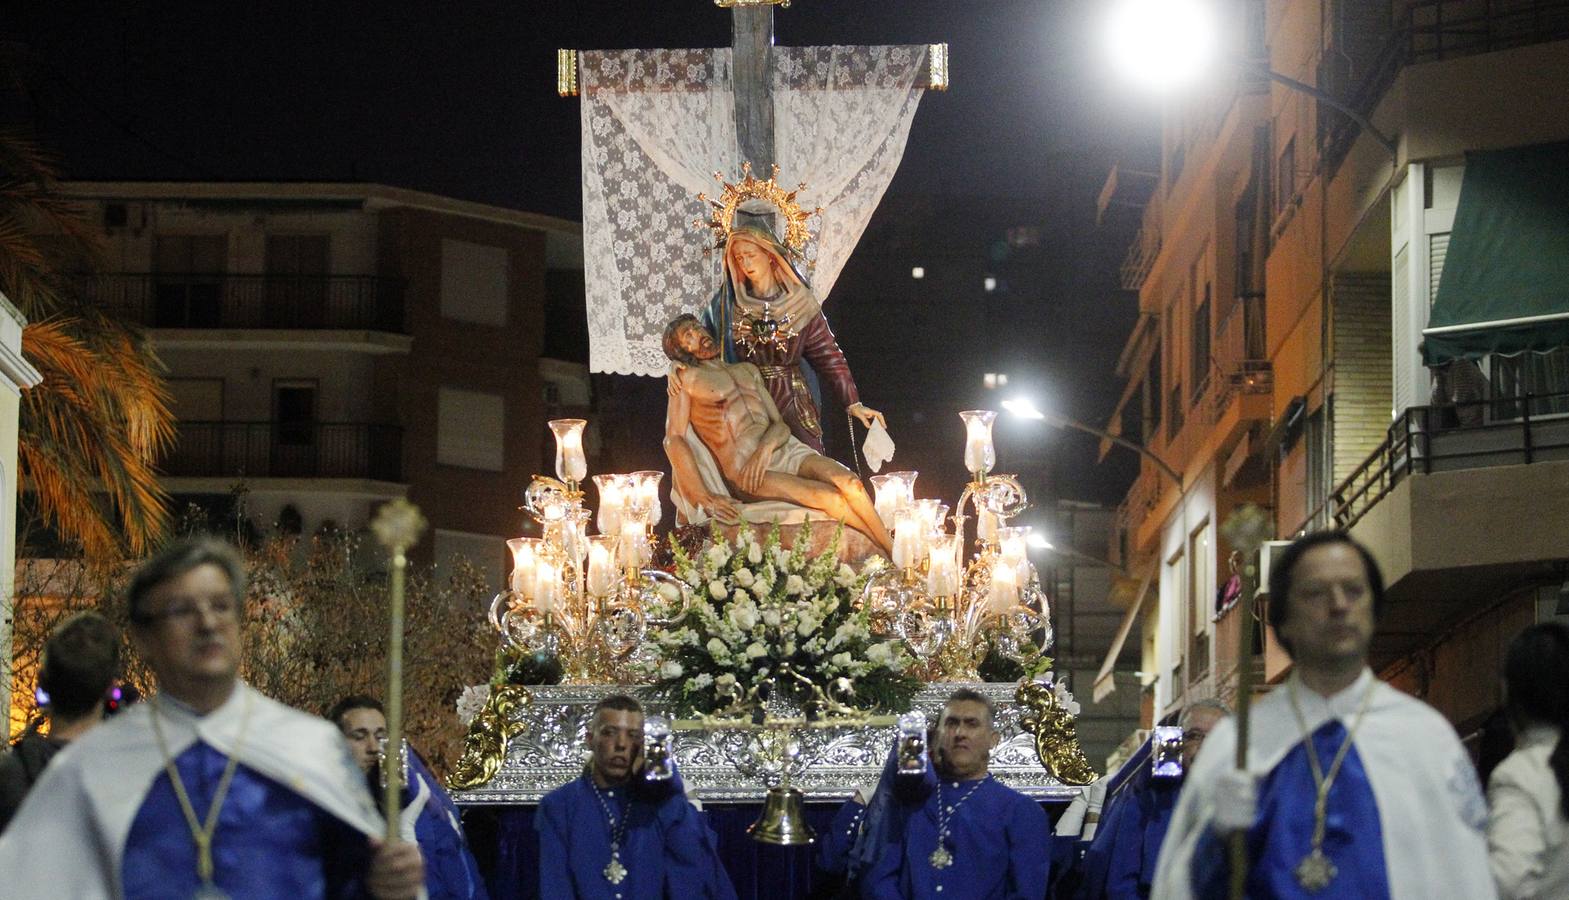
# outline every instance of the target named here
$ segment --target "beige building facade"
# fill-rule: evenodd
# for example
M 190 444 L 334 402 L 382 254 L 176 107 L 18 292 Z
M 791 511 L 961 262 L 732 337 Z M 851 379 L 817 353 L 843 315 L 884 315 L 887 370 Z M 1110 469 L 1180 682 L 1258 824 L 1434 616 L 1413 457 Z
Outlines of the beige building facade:
M 1141 318 L 1123 353 L 1128 388 L 1110 428 L 1140 443 L 1183 476 L 1180 487 L 1149 461 L 1120 508 L 1112 553 L 1131 569 L 1152 574 L 1147 599 L 1127 613 L 1143 643 L 1144 687 L 1155 719 L 1201 696 L 1231 697 L 1243 605 L 1228 605 L 1227 582 L 1252 562 L 1233 553 L 1217 530 L 1238 505 L 1252 501 L 1270 510 L 1278 538 L 1326 527 L 1345 528 L 1370 547 L 1385 571 L 1392 603 L 1375 639 L 1374 663 L 1380 674 L 1432 703 L 1468 734 L 1497 707 L 1501 650 L 1521 626 L 1569 609 L 1569 348 L 1550 336 L 1569 316 L 1569 295 L 1558 308 L 1509 308 L 1519 284 L 1490 286 L 1499 273 L 1539 271 L 1488 248 L 1528 245 L 1535 230 L 1560 235 L 1556 199 L 1536 192 L 1515 160 L 1568 159 L 1569 4 L 1521 7 L 1443 0 L 1413 3 L 1354 0 L 1248 0 L 1228 5 L 1244 74 L 1171 104 L 1165 117 L 1161 171 L 1143 200 L 1143 229 L 1124 266 L 1124 287 L 1138 292 Z M 1266 632 L 1262 654 L 1248 662 L 1269 682 L 1283 677 L 1290 661 Z M 1318 91 L 1290 88 L 1263 74 L 1263 66 Z

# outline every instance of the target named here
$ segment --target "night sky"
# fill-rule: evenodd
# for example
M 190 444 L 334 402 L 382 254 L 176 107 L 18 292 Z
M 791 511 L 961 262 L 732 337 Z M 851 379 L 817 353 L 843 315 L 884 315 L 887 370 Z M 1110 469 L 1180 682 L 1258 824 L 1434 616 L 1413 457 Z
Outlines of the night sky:
M 370 181 L 580 219 L 578 102 L 555 95 L 555 49 L 720 46 L 730 42 L 730 15 L 707 0 L 532 1 L 520 3 L 317 4 L 144 2 L 31 4 L 8 13 L 1 39 L 24 47 L 26 101 L 7 110 L 60 154 L 69 178 L 102 179 Z M 1100 3 L 993 0 L 799 0 L 774 15 L 778 45 L 948 42 L 953 88 L 924 97 L 902 165 L 827 308 L 868 403 L 889 411 L 903 466 L 960 453 L 962 442 L 950 411 L 990 400 L 979 391 L 979 371 L 1009 371 L 1041 400 L 1076 418 L 1103 425 L 1121 388 L 1112 368 L 1137 309 L 1133 296 L 1117 291 L 1116 267 L 1136 225 L 1128 215 L 1097 229 L 1093 202 L 1111 164 L 1121 157 L 1149 155 L 1159 110 L 1122 89 L 1109 75 L 1094 31 Z M 1057 495 L 1114 502 L 1134 465 L 1118 456 L 1096 466 L 1094 441 L 1036 428 L 998 437 L 1005 471 L 1010 439 Z M 1002 246 L 1006 228 L 1040 227 L 1042 244 L 1019 252 Z M 912 289 L 911 265 L 953 273 Z M 981 274 L 1001 275 L 1005 289 L 989 296 L 978 289 Z M 929 359 L 946 345 L 958 360 Z

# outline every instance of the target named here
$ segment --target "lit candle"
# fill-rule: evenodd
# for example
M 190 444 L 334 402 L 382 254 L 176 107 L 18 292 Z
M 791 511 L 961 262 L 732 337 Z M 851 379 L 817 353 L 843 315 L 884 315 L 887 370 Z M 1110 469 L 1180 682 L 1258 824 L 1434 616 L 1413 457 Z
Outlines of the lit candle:
M 959 413 L 966 426 L 966 442 L 964 454 L 964 464 L 967 471 L 979 475 L 989 471 L 995 463 L 995 452 L 992 440 L 992 425 L 997 415 L 995 411 L 985 410 L 971 410 Z
M 531 538 L 515 538 L 507 541 L 508 547 L 512 551 L 514 564 L 510 579 L 510 589 L 520 597 L 526 597 L 533 591 L 536 575 L 536 557 L 539 540 Z
M 644 523 L 635 518 L 627 516 L 622 519 L 620 538 L 620 558 L 621 566 L 626 569 L 634 569 L 641 568 L 643 564 L 643 545 L 646 532 Z
M 607 596 L 611 592 L 617 573 L 616 558 L 618 535 L 596 535 L 589 538 L 589 547 L 587 589 L 590 594 L 597 597 Z
M 893 517 L 899 506 L 897 494 L 898 488 L 889 483 L 893 480 L 891 474 L 873 475 L 870 480 L 874 490 L 874 506 L 885 528 L 893 528 Z
M 1011 565 L 997 565 L 992 569 L 990 588 L 990 609 L 1002 615 L 1018 603 L 1018 585 L 1016 571 Z
M 915 533 L 920 529 L 920 523 L 913 510 L 906 508 L 897 510 L 894 516 L 893 562 L 899 569 L 911 569 L 917 564 L 914 555 L 916 547 Z
M 635 506 L 645 525 L 652 526 L 658 523 L 662 514 L 659 493 L 659 486 L 664 475 L 662 471 L 645 470 L 632 473 L 629 477 L 635 497 Z
M 625 502 L 625 476 L 614 474 L 595 475 L 593 480 L 598 490 L 599 498 L 599 506 L 597 518 L 597 527 L 600 534 L 607 535 L 615 535 L 619 533 L 621 519 Z
M 983 543 L 995 545 L 997 541 L 997 533 L 1000 526 L 1000 518 L 983 504 L 979 509 L 977 515 L 977 537 Z
M 587 421 L 582 419 L 559 419 L 550 421 L 548 425 L 557 439 L 555 469 L 558 479 L 574 483 L 582 480 L 587 475 L 587 466 L 583 448 L 582 433 Z
M 959 584 L 957 562 L 958 536 L 949 534 L 938 534 L 931 539 L 927 587 L 928 593 L 935 597 L 951 596 L 957 593 Z
M 1032 529 L 1027 526 L 998 528 L 998 542 L 999 564 L 1013 569 L 1016 586 L 1024 584 L 1027 579 L 1028 557 L 1028 538 Z
M 558 612 L 558 604 L 560 573 L 555 563 L 549 560 L 538 559 L 536 569 L 536 579 L 534 605 L 542 613 L 549 614 Z

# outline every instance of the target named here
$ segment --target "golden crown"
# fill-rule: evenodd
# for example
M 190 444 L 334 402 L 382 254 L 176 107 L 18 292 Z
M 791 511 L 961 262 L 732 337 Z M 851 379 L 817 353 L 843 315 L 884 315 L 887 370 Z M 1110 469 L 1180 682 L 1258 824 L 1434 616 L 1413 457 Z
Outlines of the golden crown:
M 718 199 L 712 199 L 700 192 L 696 198 L 712 207 L 709 220 L 695 219 L 694 226 L 709 229 L 715 237 L 714 249 L 722 248 L 733 231 L 735 216 L 742 204 L 755 200 L 769 204 L 776 208 L 785 221 L 785 233 L 781 242 L 791 256 L 799 260 L 804 258 L 804 251 L 812 236 L 806 221 L 822 212 L 822 208 L 804 209 L 797 201 L 797 196 L 806 186 L 803 181 L 792 191 L 777 183 L 778 165 L 773 165 L 769 179 L 758 179 L 752 174 L 750 163 L 742 163 L 742 179 L 735 183 L 728 182 L 721 173 L 715 171 L 714 176 L 724 187 Z

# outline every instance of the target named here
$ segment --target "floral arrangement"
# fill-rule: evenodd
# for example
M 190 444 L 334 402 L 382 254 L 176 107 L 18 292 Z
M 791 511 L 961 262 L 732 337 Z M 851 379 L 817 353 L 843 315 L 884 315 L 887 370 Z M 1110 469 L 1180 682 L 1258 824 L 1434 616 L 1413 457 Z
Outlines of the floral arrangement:
M 805 539 L 792 550 L 782 547 L 777 525 L 760 542 L 752 530 L 744 527 L 733 544 L 715 529 L 707 547 L 693 555 L 673 541 L 674 574 L 690 588 L 692 596 L 683 614 L 682 599 L 673 587 L 664 588 L 650 618 L 674 621 L 649 633 L 652 653 L 645 667 L 655 692 L 683 712 L 713 712 L 749 695 L 754 688 L 767 692 L 784 664 L 827 694 L 862 709 L 904 711 L 921 684 L 908 670 L 913 662 L 899 641 L 874 635 L 867 611 L 858 602 L 867 581 L 884 562 L 875 557 L 859 572 L 838 561 L 839 532 L 821 554 L 808 557 Z M 782 678 L 778 690 L 788 689 Z

